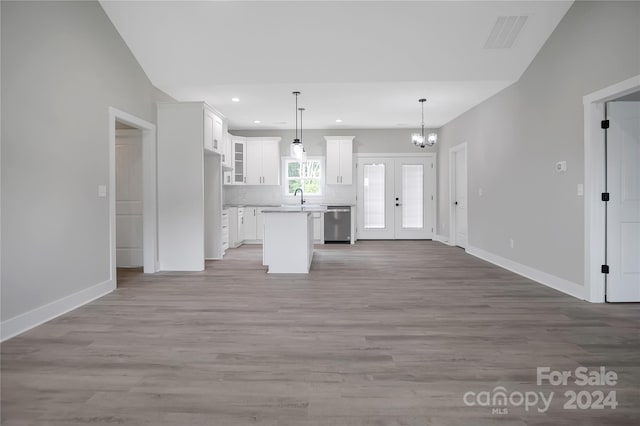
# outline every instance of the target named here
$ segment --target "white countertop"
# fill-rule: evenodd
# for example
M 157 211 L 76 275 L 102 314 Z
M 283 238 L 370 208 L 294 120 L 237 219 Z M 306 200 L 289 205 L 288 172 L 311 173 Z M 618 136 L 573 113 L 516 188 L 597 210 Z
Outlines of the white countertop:
M 260 203 L 227 203 L 223 205 L 223 208 L 240 207 L 283 207 L 283 203 L 279 204 L 270 203 L 272 204 Z M 325 202 L 319 203 L 313 202 L 312 205 L 315 206 L 346 206 L 355 207 L 357 204 L 350 202 L 337 202 L 333 203 L 329 202 Z M 299 205 L 299 200 L 298 203 L 285 204 L 285 206 L 290 206 Z
M 296 205 L 287 206 L 269 207 L 262 209 L 262 213 L 323 213 L 327 211 L 327 207 L 319 205 L 302 205 L 304 206 Z

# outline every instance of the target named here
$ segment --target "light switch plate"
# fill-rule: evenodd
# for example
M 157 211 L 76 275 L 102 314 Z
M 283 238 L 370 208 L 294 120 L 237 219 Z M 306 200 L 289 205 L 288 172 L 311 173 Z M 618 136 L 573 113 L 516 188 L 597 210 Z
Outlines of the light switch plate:
M 105 198 L 107 197 L 107 186 L 105 185 L 98 185 L 98 197 Z

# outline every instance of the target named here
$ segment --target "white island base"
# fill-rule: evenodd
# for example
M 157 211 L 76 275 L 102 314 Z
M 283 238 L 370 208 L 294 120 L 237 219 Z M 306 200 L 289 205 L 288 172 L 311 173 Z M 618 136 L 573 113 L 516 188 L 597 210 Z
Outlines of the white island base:
M 313 210 L 273 208 L 275 209 L 264 209 L 263 265 L 268 266 L 268 273 L 308 273 L 312 262 L 314 249 L 313 242 Z

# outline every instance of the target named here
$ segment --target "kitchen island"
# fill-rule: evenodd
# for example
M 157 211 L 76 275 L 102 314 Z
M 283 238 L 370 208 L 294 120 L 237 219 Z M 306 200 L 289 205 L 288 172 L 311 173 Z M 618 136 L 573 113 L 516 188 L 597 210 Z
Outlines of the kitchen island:
M 324 213 L 328 209 L 323 206 L 284 206 L 263 209 L 264 219 L 263 264 L 268 266 L 268 273 L 308 273 L 312 262 L 314 249 L 313 242 L 313 213 Z

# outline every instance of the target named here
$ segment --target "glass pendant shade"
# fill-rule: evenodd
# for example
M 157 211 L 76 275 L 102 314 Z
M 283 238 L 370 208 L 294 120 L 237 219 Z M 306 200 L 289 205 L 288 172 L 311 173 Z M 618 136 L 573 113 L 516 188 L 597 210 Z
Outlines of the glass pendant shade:
M 411 137 L 411 139 L 414 145 L 419 146 L 423 145 L 425 140 L 424 136 L 419 133 L 413 133 Z
M 290 148 L 290 156 L 299 160 L 303 159 L 302 158 L 303 152 L 303 148 L 302 143 L 294 141 L 291 145 Z
M 427 145 L 432 146 L 437 142 L 437 134 L 435 133 L 429 133 L 427 136 L 427 140 L 426 138 Z
M 300 161 L 303 159 L 304 152 L 304 148 L 301 140 L 302 138 L 302 114 L 303 108 L 298 108 L 298 97 L 301 93 L 297 91 L 291 92 L 295 96 L 296 114 L 296 118 L 295 137 L 290 147 L 290 156 Z M 300 111 L 300 118 L 301 122 L 300 131 L 300 138 L 298 138 L 298 111 Z

